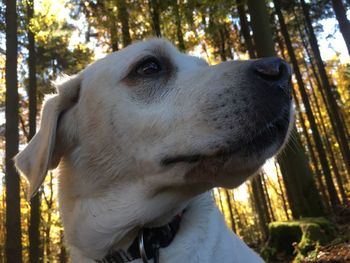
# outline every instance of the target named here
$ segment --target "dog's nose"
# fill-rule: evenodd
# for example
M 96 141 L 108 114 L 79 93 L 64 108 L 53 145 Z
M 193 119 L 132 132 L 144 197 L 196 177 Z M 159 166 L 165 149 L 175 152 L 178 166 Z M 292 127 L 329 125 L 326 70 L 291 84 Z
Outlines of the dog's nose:
M 254 72 L 263 79 L 270 82 L 282 82 L 290 79 L 291 75 L 291 70 L 289 65 L 283 60 L 279 58 L 275 57 L 271 57 L 269 58 L 263 58 L 255 61 L 254 64 Z
M 286 94 L 290 99 L 292 95 L 291 78 L 291 69 L 289 65 L 283 60 L 277 57 L 271 57 L 267 58 L 264 58 L 254 61 L 253 66 L 253 70 L 256 76 L 266 84 L 266 87 L 275 88 L 282 90 L 284 94 Z

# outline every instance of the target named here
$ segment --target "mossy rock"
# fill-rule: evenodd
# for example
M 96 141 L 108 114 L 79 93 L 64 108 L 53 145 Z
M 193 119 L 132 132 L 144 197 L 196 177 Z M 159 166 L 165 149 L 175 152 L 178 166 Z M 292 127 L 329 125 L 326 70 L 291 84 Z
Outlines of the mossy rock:
M 331 222 L 324 218 L 305 218 L 303 219 L 290 221 L 276 222 L 269 223 L 269 238 L 262 251 L 262 255 L 267 262 L 278 262 L 281 260 L 292 260 L 296 255 L 296 259 L 301 258 L 314 249 L 319 245 L 323 245 L 331 241 L 335 236 L 336 232 L 335 227 Z

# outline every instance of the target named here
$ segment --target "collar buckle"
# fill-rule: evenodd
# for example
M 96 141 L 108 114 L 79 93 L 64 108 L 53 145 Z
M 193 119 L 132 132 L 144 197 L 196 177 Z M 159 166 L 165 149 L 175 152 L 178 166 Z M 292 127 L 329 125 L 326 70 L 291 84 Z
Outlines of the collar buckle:
M 145 249 L 144 244 L 144 242 L 143 227 L 140 231 L 138 240 L 139 250 L 140 256 L 143 262 L 144 263 L 149 263 L 148 260 Z
M 143 262 L 144 263 L 149 263 L 144 244 L 144 231 L 143 227 L 140 231 L 138 239 L 139 250 L 140 256 Z M 159 250 L 160 246 L 159 243 L 157 243 L 152 245 L 153 253 L 153 261 L 154 263 L 158 263 L 159 261 Z
M 178 214 L 180 215 L 175 216 L 171 222 L 164 226 L 155 228 L 142 228 L 137 236 L 129 248 L 125 251 L 121 249 L 114 251 L 110 251 L 104 258 L 99 260 L 95 260 L 95 262 L 102 263 L 113 263 L 111 262 L 124 263 L 129 262 L 136 259 L 141 259 L 143 263 L 150 263 L 150 259 L 154 258 L 153 259 L 153 263 L 159 263 L 159 249 L 167 247 L 171 243 L 179 229 L 180 224 L 182 216 L 182 214 Z

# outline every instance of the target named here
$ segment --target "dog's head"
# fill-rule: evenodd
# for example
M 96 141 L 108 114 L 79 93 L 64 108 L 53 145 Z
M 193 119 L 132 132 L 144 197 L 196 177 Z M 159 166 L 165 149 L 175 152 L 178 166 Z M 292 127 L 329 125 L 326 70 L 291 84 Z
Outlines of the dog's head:
M 290 68 L 282 59 L 273 58 L 245 61 L 232 61 L 210 66 L 203 60 L 180 53 L 169 43 L 160 39 L 137 43 L 97 61 L 76 76 L 58 86 L 58 94 L 46 101 L 43 111 L 40 131 L 16 158 L 17 167 L 29 178 L 31 195 L 37 191 L 49 169 L 54 168 L 63 160 L 63 168 L 83 175 L 67 180 L 72 183 L 76 193 L 81 196 L 99 192 L 111 187 L 133 193 L 142 201 L 164 194 L 172 196 L 196 194 L 215 186 L 236 187 L 257 171 L 266 160 L 278 152 L 285 141 L 290 126 L 291 106 Z

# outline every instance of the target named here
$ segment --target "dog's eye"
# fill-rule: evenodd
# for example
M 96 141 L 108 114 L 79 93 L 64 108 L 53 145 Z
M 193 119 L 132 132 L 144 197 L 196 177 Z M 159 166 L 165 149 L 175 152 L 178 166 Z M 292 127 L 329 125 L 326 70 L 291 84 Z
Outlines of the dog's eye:
M 136 71 L 139 75 L 144 76 L 151 76 L 151 75 L 159 73 L 162 69 L 160 64 L 158 60 L 154 58 L 150 58 L 142 62 L 141 63 L 136 69 Z

